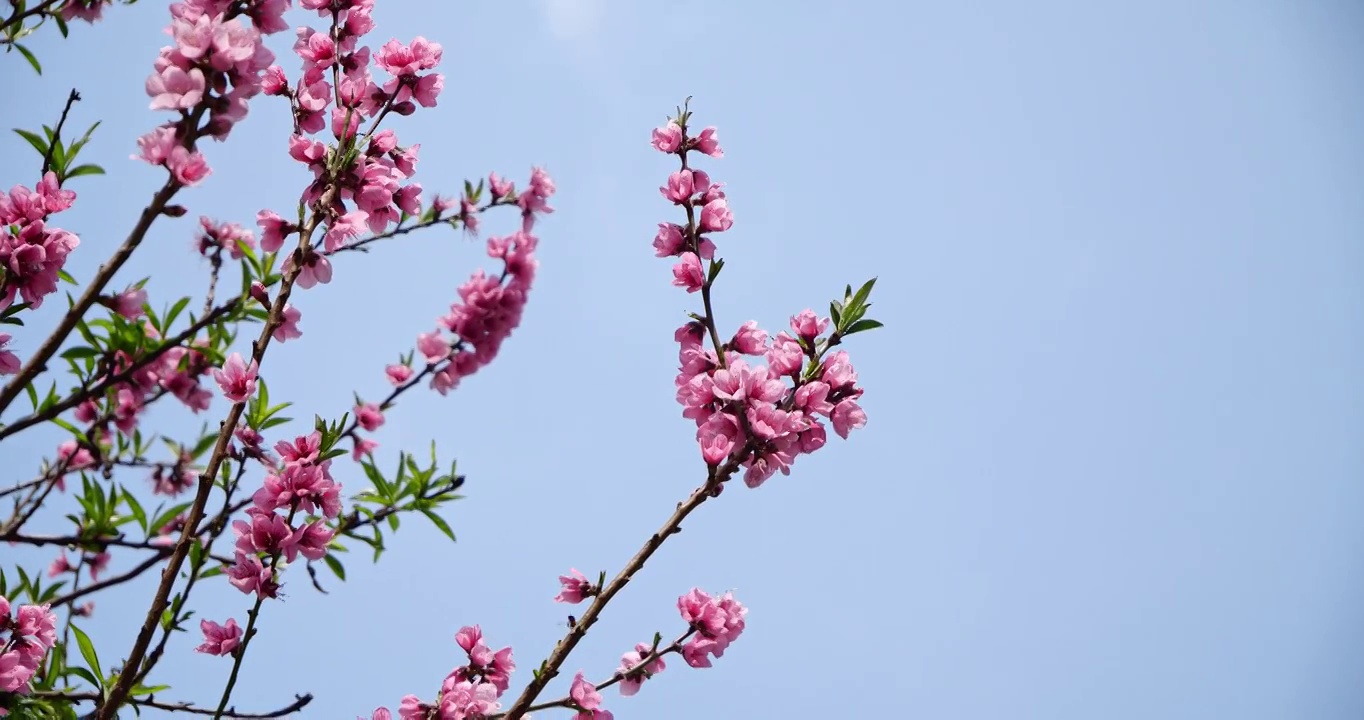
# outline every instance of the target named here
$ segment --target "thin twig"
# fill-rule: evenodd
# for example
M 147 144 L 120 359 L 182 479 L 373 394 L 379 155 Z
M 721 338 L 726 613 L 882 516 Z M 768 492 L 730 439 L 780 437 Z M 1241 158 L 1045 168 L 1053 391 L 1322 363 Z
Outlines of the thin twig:
M 195 706 L 187 702 L 168 702 L 156 701 L 153 694 L 143 698 L 128 698 L 128 704 L 138 707 L 200 715 L 214 715 L 215 711 Z M 280 718 L 299 711 L 313 700 L 312 694 L 295 695 L 294 703 L 277 710 L 261 713 L 244 713 L 231 709 L 222 712 L 220 717 L 239 719 L 257 719 Z M 32 694 L 36 697 L 62 699 L 77 703 L 101 700 L 101 694 L 92 692 L 68 693 L 39 691 Z
M 77 90 L 73 88 L 69 95 L 49 143 L 48 147 L 44 155 L 40 176 L 45 176 L 50 169 L 53 153 L 60 141 L 60 134 L 72 105 L 82 99 Z
M 75 393 L 52 405 L 0 428 L 0 440 L 35 425 L 52 419 L 87 400 L 97 396 L 110 387 L 125 381 L 170 350 L 193 338 L 198 332 L 238 307 L 240 298 L 234 298 L 209 312 L 176 336 L 136 359 L 120 372 L 106 377 L 87 389 Z
M 0 23 L 0 33 L 7 33 L 14 24 L 19 23 L 34 15 L 38 15 L 42 14 L 60 2 L 62 0 L 43 0 L 43 1 L 21 12 L 17 4 L 15 4 L 15 11 L 2 23 Z M 0 42 L 9 43 L 9 39 L 2 39 Z
M 212 557 L 211 553 L 212 547 L 228 527 L 227 519 L 234 511 L 231 501 L 233 495 L 238 488 L 248 465 L 244 462 L 239 464 L 236 476 L 233 481 L 225 490 L 223 508 L 214 519 L 204 528 L 210 532 L 204 547 L 203 557 Z M 144 660 L 134 680 L 135 685 L 142 684 L 148 675 L 164 653 L 167 643 L 181 620 L 178 614 L 163 630 L 161 639 Z M 200 579 L 204 565 L 202 561 L 199 565 L 192 567 L 185 587 L 179 596 L 179 607 L 183 609 L 193 588 Z
M 682 521 L 709 498 L 717 495 L 721 486 L 738 468 L 738 462 L 733 457 L 723 467 L 713 472 L 704 485 L 696 490 L 680 504 L 659 530 L 651 535 L 637 553 L 601 592 L 564 637 L 556 645 L 550 656 L 541 666 L 538 673 L 503 716 L 507 720 L 518 720 L 525 715 L 538 695 L 552 679 L 558 675 L 559 669 L 614 596 L 621 591 L 669 536 L 680 532 Z
M 167 606 L 174 582 L 196 536 L 198 523 L 203 519 L 204 509 L 221 464 L 225 461 L 233 434 L 246 406 L 246 401 L 233 404 L 220 428 L 218 439 L 207 467 L 200 477 L 196 495 L 189 509 L 185 526 L 170 558 L 138 635 L 126 661 L 127 667 L 137 667 L 147 651 L 162 614 Z M 323 197 L 319 199 L 308 227 L 301 230 L 299 245 L 294 251 L 296 260 L 282 278 L 280 289 L 259 337 L 253 344 L 252 361 L 259 367 L 275 330 L 283 323 L 284 311 L 296 279 L 304 267 L 303 260 L 310 247 L 311 235 L 320 224 L 323 210 L 331 206 L 338 192 L 336 183 L 332 183 Z M 96 712 L 96 720 L 112 720 L 132 686 L 136 673 L 123 673 Z
M 98 271 L 82 295 L 36 352 L 4 388 L 0 390 L 0 414 L 22 393 L 24 388 L 46 369 L 46 364 L 58 350 L 92 305 L 96 303 L 105 287 L 142 242 L 155 219 L 160 216 L 171 199 L 182 186 L 171 176 L 143 210 L 136 225 L 124 242 Z

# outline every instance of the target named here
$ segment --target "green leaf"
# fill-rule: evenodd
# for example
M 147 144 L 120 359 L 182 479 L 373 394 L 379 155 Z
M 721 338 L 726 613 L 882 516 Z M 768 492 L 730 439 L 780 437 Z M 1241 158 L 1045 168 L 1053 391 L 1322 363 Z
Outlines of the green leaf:
M 196 460 L 211 448 L 215 446 L 219 438 L 217 434 L 208 434 L 201 438 L 191 452 L 191 456 Z
M 105 170 L 101 166 L 94 164 L 82 164 L 70 170 L 66 173 L 66 178 L 72 178 L 87 175 L 101 175 L 105 174 Z
M 877 328 L 883 327 L 883 323 L 869 319 L 863 319 L 852 324 L 844 333 L 845 336 L 860 332 Z
M 130 491 L 125 487 L 122 494 L 126 505 L 128 506 L 130 514 L 135 518 L 144 532 L 148 531 L 146 514 L 144 509 Z
M 19 51 L 28 61 L 35 70 L 37 74 L 42 75 L 42 67 L 34 54 L 22 45 L 16 43 L 12 46 Z
M 455 535 L 450 527 L 444 519 L 429 509 L 422 509 L 421 512 L 440 530 L 453 541 L 457 541 Z
M 872 278 L 863 285 L 857 292 L 848 305 L 854 307 L 861 307 L 867 300 L 877 278 Z
M 203 556 L 203 547 L 201 543 L 197 542 L 192 542 L 189 549 L 189 553 L 190 567 L 194 569 L 201 567 Z
M 74 624 L 70 626 L 77 640 L 81 654 L 96 676 L 101 678 L 96 684 L 103 688 L 103 675 L 93 644 L 88 636 Z
M 54 137 L 51 144 L 52 152 L 52 168 L 57 172 L 59 176 L 64 175 L 67 162 L 65 147 L 59 138 Z
M 51 422 L 70 432 L 77 437 L 84 437 L 84 433 L 69 422 L 60 418 L 53 418 Z
M 48 148 L 48 143 L 40 136 L 33 132 L 15 128 L 14 132 L 23 138 L 38 152 L 40 156 L 46 156 Z
M 90 347 L 79 346 L 67 349 L 60 355 L 64 359 L 72 360 L 82 358 L 95 357 L 101 355 L 100 351 Z
M 179 514 L 189 507 L 191 503 L 183 503 L 174 506 L 162 512 L 148 524 L 150 532 L 157 532 Z M 178 543 L 179 538 L 178 534 L 174 536 Z
M 325 563 L 340 580 L 345 581 L 346 577 L 343 564 L 331 554 L 328 554 L 323 557 Z
M 189 303 L 190 297 L 183 297 L 172 306 L 165 316 L 164 324 L 162 330 L 164 331 L 169 329 L 174 321 L 181 313 Z
M 707 282 L 712 283 L 714 282 L 720 273 L 724 266 L 724 259 L 712 260 L 708 272 L 708 278 Z
M 82 678 L 96 687 L 101 687 L 102 683 L 100 679 L 95 676 L 95 674 L 84 668 L 76 667 L 68 667 L 67 672 Z
M 70 145 L 67 149 L 67 159 L 73 159 L 77 154 L 89 141 L 94 130 L 99 126 L 100 122 L 96 121 L 86 132 L 81 138 Z
M 58 276 L 61 280 L 70 284 L 74 285 L 78 284 L 77 280 L 74 277 L 64 270 L 59 270 Z

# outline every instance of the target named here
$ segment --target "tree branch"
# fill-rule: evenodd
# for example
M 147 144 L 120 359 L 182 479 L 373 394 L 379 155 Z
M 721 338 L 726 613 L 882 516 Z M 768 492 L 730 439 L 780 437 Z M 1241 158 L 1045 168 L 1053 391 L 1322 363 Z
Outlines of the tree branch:
M 219 717 L 239 719 L 263 719 L 284 717 L 297 712 L 308 705 L 314 698 L 311 694 L 295 695 L 294 702 L 277 710 L 261 713 L 244 713 L 229 709 L 221 713 Z M 198 715 L 215 715 L 216 711 L 195 706 L 188 702 L 168 702 L 156 701 L 153 694 L 144 699 L 128 698 L 127 703 L 136 707 L 155 709 L 171 712 L 179 712 Z M 33 693 L 33 697 L 62 699 L 77 703 L 101 700 L 101 694 L 92 692 L 68 693 L 42 691 Z M 90 718 L 93 714 L 84 717 Z
M 34 15 L 40 15 L 57 4 L 61 0 L 45 0 L 22 12 L 21 13 L 16 3 L 14 12 L 2 23 L 0 23 L 0 33 L 8 33 L 13 25 L 21 22 Z M 0 40 L 0 42 L 8 44 L 10 42 L 7 38 Z
M 651 535 L 637 553 L 601 592 L 564 637 L 556 645 L 551 655 L 541 666 L 539 672 L 502 717 L 508 720 L 519 720 L 528 712 L 537 696 L 558 673 L 559 669 L 614 596 L 619 593 L 668 537 L 681 531 L 681 524 L 691 513 L 708 499 L 719 494 L 721 487 L 738 468 L 738 461 L 732 458 L 724 466 L 713 471 L 705 484 L 694 491 L 685 501 L 681 503 L 660 529 Z
M 60 134 L 72 105 L 82 98 L 74 87 L 70 92 L 58 122 L 53 131 L 53 136 L 44 155 L 40 176 L 45 176 L 50 168 L 54 150 L 60 140 Z
M 7 409 L 29 383 L 46 369 L 46 365 L 91 306 L 95 304 L 104 288 L 142 242 L 155 219 L 162 214 L 170 200 L 182 186 L 173 177 L 169 177 L 142 212 L 137 223 L 124 242 L 98 271 L 80 298 L 66 314 L 53 332 L 13 378 L 0 392 L 0 413 Z
M 0 440 L 37 424 L 50 420 L 90 399 L 98 395 L 110 387 L 124 382 L 165 353 L 191 339 L 200 331 L 236 309 L 240 303 L 240 298 L 235 298 L 210 311 L 179 334 L 132 362 L 127 368 L 96 383 L 88 389 L 74 393 L 66 398 L 42 410 L 21 418 L 12 423 L 0 428 Z
M 188 513 L 185 526 L 172 554 L 135 642 L 125 662 L 126 667 L 137 667 L 147 651 L 161 616 L 168 604 L 171 589 L 197 534 L 197 526 L 203 518 L 204 510 L 216 476 L 227 455 L 232 436 L 246 406 L 246 402 L 234 403 L 220 427 L 219 436 L 209 463 L 200 477 L 197 492 Z M 338 192 L 336 183 L 332 183 L 315 205 L 315 211 L 307 227 L 302 229 L 298 246 L 294 251 L 296 260 L 282 278 L 281 286 L 259 337 L 253 344 L 252 360 L 259 367 L 274 332 L 283 322 L 284 310 L 292 291 L 294 283 L 304 266 L 302 261 L 310 246 L 311 236 L 321 222 L 323 210 L 332 206 Z M 110 690 L 107 698 L 97 709 L 96 720 L 112 720 L 128 694 L 137 673 L 129 672 L 121 675 L 117 684 Z

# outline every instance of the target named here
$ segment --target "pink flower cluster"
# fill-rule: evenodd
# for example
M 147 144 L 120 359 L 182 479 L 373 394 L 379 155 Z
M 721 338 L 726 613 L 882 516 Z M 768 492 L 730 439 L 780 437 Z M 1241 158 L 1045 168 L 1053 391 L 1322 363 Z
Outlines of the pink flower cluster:
M 579 571 L 571 568 L 570 575 L 558 576 L 562 587 L 561 592 L 554 598 L 554 602 L 576 604 L 599 593 L 599 589 Z
M 377 403 L 358 403 L 354 410 L 357 431 L 353 433 L 355 443 L 352 455 L 357 462 L 364 456 L 372 453 L 378 446 L 377 441 L 359 435 L 358 428 L 368 432 L 373 432 L 383 425 L 385 421 L 383 410 Z
M 621 665 L 616 672 L 617 676 L 621 677 L 620 691 L 623 696 L 632 696 L 637 694 L 644 681 L 651 678 L 666 669 L 666 664 L 661 656 L 641 666 L 643 662 L 653 651 L 652 646 L 646 643 L 638 643 L 633 651 L 625 653 L 622 657 Z
M 365 232 L 382 233 L 404 215 L 421 214 L 421 185 L 407 181 L 414 175 L 419 145 L 401 147 L 393 130 L 375 131 L 380 120 L 390 112 L 409 116 L 418 106 L 433 107 L 445 81 L 440 73 L 430 72 L 441 60 L 442 47 L 419 36 L 408 46 L 393 39 L 374 53 L 358 41 L 375 27 L 371 17 L 373 0 L 302 1 L 302 8 L 317 10 L 322 17 L 334 17 L 334 29 L 328 33 L 300 27 L 293 50 L 302 60 L 302 74 L 292 88 L 282 68 L 272 65 L 265 74 L 264 92 L 289 98 L 295 116 L 295 133 L 289 143 L 289 155 L 312 171 L 315 179 L 303 193 L 304 204 L 316 204 L 334 187 L 340 191 L 330 198 L 321 252 L 310 246 L 300 262 L 297 284 L 304 289 L 330 282 L 332 270 L 328 257 Z M 301 229 L 271 210 L 261 210 L 256 221 L 262 229 L 261 249 L 278 253 L 287 237 Z M 333 167 L 337 150 L 309 137 L 329 127 L 334 137 L 347 143 L 367 138 L 364 150 L 339 172 Z M 392 77 L 379 86 L 370 72 L 371 60 Z M 371 119 L 374 126 L 360 139 L 360 124 Z M 285 261 L 286 272 L 296 265 L 292 254 Z
M 257 0 L 247 4 L 246 15 L 252 22 L 247 24 L 237 15 L 241 7 L 230 0 L 184 0 L 169 6 L 173 19 L 166 32 L 174 39 L 174 45 L 163 48 L 145 85 L 152 109 L 176 112 L 180 118 L 157 128 L 138 139 L 141 154 L 133 157 L 167 168 L 178 183 L 190 187 L 200 182 L 211 172 L 204 157 L 190 145 L 204 133 L 222 141 L 229 135 L 234 125 L 247 116 L 249 100 L 262 92 L 262 74 L 275 57 L 262 41 L 262 33 L 277 32 L 286 28 L 281 15 L 288 6 L 285 0 Z M 208 123 L 201 128 L 197 124 L 206 110 Z
M 681 367 L 675 383 L 683 415 L 698 423 L 697 440 L 706 463 L 716 466 L 730 460 L 746 467 L 745 483 L 756 488 L 778 471 L 788 475 L 796 456 L 820 449 L 827 439 L 819 417 L 829 418 L 840 437 L 865 424 L 866 416 L 856 402 L 863 392 L 845 351 L 824 358 L 816 376 L 804 371 L 807 357 L 813 368 L 823 355 L 816 349 L 818 337 L 828 329 L 829 321 L 807 310 L 790 319 L 794 337 L 784 332 L 772 338 L 753 321 L 744 324 L 719 353 L 704 346 L 708 329 L 702 322 L 691 322 L 676 331 Z M 713 126 L 705 129 L 698 138 L 688 138 L 679 123 L 671 122 L 653 132 L 654 148 L 681 156 L 683 169 L 672 174 L 660 192 L 687 212 L 688 225 L 661 223 L 653 245 L 659 257 L 680 257 L 673 270 L 674 284 L 694 293 L 709 284 L 701 259 L 713 260 L 716 247 L 706 233 L 728 231 L 733 222 L 724 192 L 702 171 L 687 168 L 687 152 L 695 150 L 714 157 L 723 157 Z M 758 356 L 767 362 L 751 364 L 743 356 Z
M 13 337 L 7 333 L 0 333 L 0 375 L 7 375 L 17 373 L 21 367 L 21 362 L 16 354 L 7 348 Z
M 570 687 L 569 698 L 577 712 L 574 720 L 613 720 L 613 713 L 602 708 L 602 697 L 594 685 L 586 679 L 580 670 L 576 675 Z
M 844 350 L 825 357 L 813 377 L 801 373 L 805 358 L 815 356 L 812 342 L 802 343 L 784 332 L 771 339 L 752 322 L 746 324 L 726 346 L 724 367 L 719 364 L 716 352 L 704 349 L 704 326 L 692 322 L 676 331 L 681 365 L 675 384 L 684 416 L 697 421 L 697 440 L 705 462 L 715 466 L 732 459 L 746 468 L 744 480 L 749 487 L 758 487 L 779 470 L 786 476 L 798 455 L 812 453 L 824 446 L 827 434 L 819 417 L 831 419 L 836 433 L 845 438 L 852 429 L 864 426 L 867 418 L 857 402 L 864 390 L 856 385 L 857 376 Z M 765 361 L 750 365 L 743 355 L 759 356 Z M 793 329 L 809 310 L 792 320 Z
M 248 519 L 233 521 L 233 531 L 237 537 L 234 563 L 227 571 L 229 582 L 244 593 L 256 592 L 260 597 L 276 597 L 278 586 L 275 580 L 275 568 L 281 559 L 292 563 L 299 554 L 310 560 L 318 560 L 325 556 L 333 534 L 326 521 L 335 519 L 341 511 L 340 485 L 330 475 L 330 460 L 320 462 L 321 433 L 315 432 L 309 435 L 297 437 L 293 442 L 281 441 L 274 446 L 281 458 L 281 465 L 268 474 L 262 486 L 253 496 L 253 505 L 246 510 Z
M 48 576 L 54 578 L 66 573 L 77 573 L 81 567 L 88 570 L 91 581 L 97 581 L 107 566 L 111 558 L 110 553 L 105 552 L 83 555 L 81 563 L 77 566 L 72 566 L 63 551 L 50 564 L 47 572 Z
M 18 607 L 17 612 L 11 618 L 11 603 L 0 595 L 0 692 L 26 694 L 29 690 L 28 684 L 36 672 L 46 654 L 56 643 L 56 617 L 47 605 L 26 605 Z
M 129 319 L 138 319 L 144 312 L 143 306 L 147 303 L 147 293 L 144 289 L 131 286 L 116 295 L 102 297 L 101 302 L 118 314 Z
M 80 19 L 92 24 L 102 18 L 103 7 L 108 4 L 112 4 L 112 0 L 68 0 L 61 8 L 61 18 L 68 22 L 73 19 Z
M 195 648 L 197 652 L 221 656 L 231 654 L 241 643 L 243 631 L 234 619 L 229 619 L 223 626 L 211 620 L 203 619 L 201 623 L 201 630 L 205 638 L 204 642 Z
M 7 193 L 0 192 L 0 310 L 7 309 L 18 295 L 34 309 L 41 307 L 46 296 L 56 291 L 60 272 L 68 256 L 79 244 L 78 238 L 70 232 L 45 226 L 49 216 L 66 210 L 74 203 L 76 193 L 59 187 L 57 176 L 49 171 L 32 190 L 18 184 Z M 0 374 L 7 364 L 0 356 Z
M 436 366 L 431 386 L 443 395 L 457 387 L 461 379 L 472 375 L 495 358 L 502 344 L 520 323 L 538 265 L 534 253 L 540 241 L 531 233 L 537 213 L 553 212 L 546 202 L 555 192 L 555 184 L 541 168 L 534 168 L 527 189 L 517 197 L 513 185 L 493 175 L 490 179 L 494 203 L 513 197 L 522 210 L 523 222 L 521 231 L 505 237 L 490 237 L 487 241 L 487 255 L 503 260 L 504 270 L 499 277 L 492 277 L 479 270 L 457 290 L 461 300 L 451 306 L 451 312 L 439 320 L 441 327 L 418 337 L 417 348 L 429 364 Z M 387 373 L 396 384 L 402 375 L 390 367 Z M 441 334 L 443 329 L 455 335 L 453 342 Z
M 474 720 L 494 714 L 500 709 L 499 697 L 509 688 L 510 675 L 515 669 L 510 647 L 494 652 L 484 643 L 480 626 L 463 627 L 456 635 L 456 641 L 468 656 L 468 664 L 454 669 L 443 682 L 439 698 L 435 704 L 424 703 L 414 694 L 403 698 L 399 707 L 399 717 L 403 720 L 427 720 L 435 709 L 438 720 Z M 379 707 L 372 716 L 377 719 L 389 717 L 389 710 Z
M 686 663 L 693 668 L 707 668 L 712 666 L 708 656 L 722 657 L 726 649 L 744 631 L 747 609 L 729 593 L 714 598 L 699 589 L 694 589 L 678 599 L 678 607 L 682 617 L 697 633 L 682 646 L 682 654 Z
M 208 256 L 216 252 L 227 251 L 232 260 L 241 260 L 244 256 L 242 246 L 252 249 L 256 248 L 255 234 L 236 223 L 215 223 L 211 218 L 200 216 L 200 233 L 196 238 L 198 253 Z
M 108 388 L 103 397 L 86 400 L 73 409 L 73 417 L 80 423 L 95 426 L 94 438 L 101 447 L 111 443 L 108 426 L 111 421 L 118 431 L 128 434 L 133 432 L 146 405 L 163 393 L 169 392 L 196 413 L 208 409 L 213 394 L 200 384 L 200 378 L 213 369 L 208 357 L 197 348 L 206 346 L 207 340 L 197 340 L 189 347 L 179 346 L 170 348 L 132 373 L 127 379 Z M 71 457 L 67 468 L 71 471 L 94 463 L 89 449 L 69 440 L 58 450 L 61 458 Z M 137 362 L 137 356 L 119 349 L 113 355 L 113 361 L 104 377 L 112 377 L 125 371 Z M 148 323 L 142 323 L 142 331 L 148 339 L 160 339 L 160 334 Z M 128 304 L 136 301 L 145 302 L 145 292 L 134 290 Z
M 248 401 L 255 393 L 257 387 L 258 371 L 258 363 L 254 358 L 248 366 L 239 353 L 232 353 L 224 363 L 223 368 L 213 370 L 214 377 L 226 399 L 233 403 L 242 403 Z

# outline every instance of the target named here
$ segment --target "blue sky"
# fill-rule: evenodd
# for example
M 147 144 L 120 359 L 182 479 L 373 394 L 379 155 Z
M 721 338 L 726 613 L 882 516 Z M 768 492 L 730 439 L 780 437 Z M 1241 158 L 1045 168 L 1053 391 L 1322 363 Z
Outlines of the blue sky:
M 674 598 L 694 586 L 735 592 L 751 608 L 747 632 L 710 671 L 675 664 L 634 698 L 606 697 L 618 717 L 1208 718 L 1357 718 L 1364 714 L 1364 583 L 1364 444 L 1364 243 L 1364 87 L 1358 82 L 1360 9 L 1349 2 L 1078 3 L 632 3 L 616 0 L 436 4 L 379 0 L 375 41 L 424 35 L 445 44 L 446 90 L 438 106 L 395 124 L 402 141 L 422 143 L 421 183 L 449 192 L 492 169 L 520 180 L 538 163 L 558 181 L 557 212 L 540 227 L 542 267 L 525 321 L 496 363 L 447 398 L 417 392 L 389 416 L 380 457 L 435 441 L 469 475 L 468 498 L 446 513 L 461 541 L 452 545 L 424 522 L 408 521 L 376 568 L 352 559 L 349 582 L 320 597 L 294 576 L 287 602 L 268 604 L 236 696 L 240 709 L 269 709 L 311 690 L 308 718 L 352 717 L 412 693 L 430 697 L 461 656 L 452 633 L 477 622 L 494 645 L 512 644 L 526 675 L 565 630 L 554 577 L 568 568 L 616 570 L 705 472 L 673 398 L 674 329 L 693 304 L 648 247 L 657 222 L 676 219 L 656 190 L 672 166 L 647 146 L 648 132 L 689 94 L 700 123 L 717 125 L 728 157 L 703 166 L 728 187 L 737 224 L 719 243 L 728 264 L 717 291 L 717 317 L 730 329 L 751 318 L 773 329 L 804 307 L 822 308 L 846 284 L 879 275 L 873 314 L 889 327 L 850 342 L 871 423 L 753 492 L 737 486 L 699 513 L 611 607 L 566 668 L 604 677 L 635 642 L 680 628 Z M 60 219 L 83 239 L 71 269 L 84 279 L 114 247 L 160 181 L 160 172 L 127 159 L 137 136 L 160 121 L 141 90 L 167 23 L 164 4 L 145 0 L 60 43 L 51 32 L 31 43 L 47 69 L 41 81 L 10 55 L 0 127 L 51 124 L 70 86 L 82 91 L 73 122 L 105 121 L 87 153 L 111 174 L 80 180 L 78 206 Z M 307 416 L 348 410 L 352 392 L 383 393 L 382 370 L 445 310 L 483 251 L 454 233 L 432 232 L 338 264 L 334 282 L 301 295 L 304 340 L 270 350 L 265 376 Z M 304 175 L 286 156 L 287 116 L 263 98 L 227 145 L 207 149 L 214 176 L 184 196 L 190 216 L 159 222 L 120 282 L 150 275 L 154 303 L 203 290 L 208 268 L 191 251 L 197 215 L 242 222 L 296 198 Z M 127 652 L 151 591 L 144 584 L 105 596 L 90 627 L 107 653 Z M 160 670 L 178 699 L 216 698 L 229 664 L 193 653 L 187 636 Z M 57 438 L 36 433 L 0 449 L 0 465 L 26 476 Z M 35 157 L 17 138 L 0 146 L 3 184 L 31 183 Z M 202 597 L 209 618 L 244 617 L 247 599 L 225 585 Z M 274 41 L 291 76 L 290 36 Z M 358 491 L 364 477 L 346 468 L 338 479 Z

